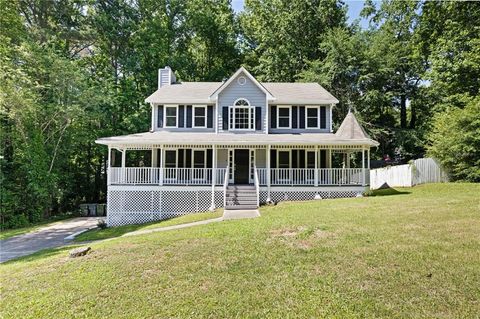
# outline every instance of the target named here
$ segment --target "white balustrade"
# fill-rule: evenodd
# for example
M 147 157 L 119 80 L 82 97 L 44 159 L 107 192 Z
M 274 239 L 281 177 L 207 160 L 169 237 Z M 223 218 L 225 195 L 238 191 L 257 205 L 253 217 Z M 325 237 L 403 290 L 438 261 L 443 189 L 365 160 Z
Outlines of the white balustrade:
M 275 168 L 270 171 L 271 181 L 271 185 L 302 186 L 315 186 L 315 175 L 318 176 L 318 186 L 327 185 L 362 185 L 363 179 L 363 172 L 362 168 L 328 168 L 318 169 L 316 174 L 315 169 L 307 168 Z M 109 184 L 115 184 L 138 185 L 144 184 L 161 185 L 161 169 L 149 167 L 109 167 Z M 212 185 L 212 168 L 163 168 L 163 185 Z M 258 181 L 258 185 L 267 185 L 267 168 L 256 168 Z M 225 176 L 227 172 L 227 168 L 217 168 L 216 175 L 215 185 L 223 185 Z M 365 175 L 369 175 L 369 170 L 365 168 Z M 368 183 L 368 178 L 364 183 Z

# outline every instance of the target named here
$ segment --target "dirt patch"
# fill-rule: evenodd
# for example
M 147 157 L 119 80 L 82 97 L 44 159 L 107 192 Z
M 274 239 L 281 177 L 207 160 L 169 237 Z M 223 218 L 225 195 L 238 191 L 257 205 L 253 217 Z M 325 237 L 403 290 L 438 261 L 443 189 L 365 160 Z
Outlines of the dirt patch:
M 280 241 L 293 248 L 304 250 L 308 250 L 320 244 L 321 239 L 329 238 L 334 236 L 334 233 L 318 227 L 297 226 L 299 227 L 292 227 L 273 230 L 270 233 L 270 239 Z

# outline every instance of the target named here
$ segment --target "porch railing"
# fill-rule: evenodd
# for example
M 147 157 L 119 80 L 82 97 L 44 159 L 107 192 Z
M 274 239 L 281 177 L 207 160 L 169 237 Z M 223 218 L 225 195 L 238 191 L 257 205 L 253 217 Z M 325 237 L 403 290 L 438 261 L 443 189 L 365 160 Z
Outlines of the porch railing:
M 212 185 L 213 168 L 163 168 L 163 172 L 161 168 L 141 167 L 110 167 L 108 173 L 109 184 L 142 185 L 140 184 L 163 185 Z M 368 184 L 369 178 L 369 170 L 365 168 L 365 182 L 363 179 L 363 168 L 332 168 L 318 169 L 315 175 L 315 169 L 307 168 L 273 168 L 270 172 L 270 184 L 276 186 L 280 185 L 291 186 L 312 186 L 317 185 L 321 186 L 328 185 L 332 186 L 339 185 L 357 185 Z M 215 185 L 224 185 L 224 179 L 228 172 L 228 168 L 216 168 L 216 172 Z M 267 168 L 256 168 L 258 184 L 263 186 L 267 185 Z
M 163 168 L 163 172 L 161 168 L 141 167 L 128 167 L 124 168 L 112 167 L 109 170 L 109 184 L 116 184 L 139 185 L 143 184 L 172 185 L 211 185 L 213 168 Z M 216 168 L 216 185 L 222 185 L 226 169 L 224 168 Z

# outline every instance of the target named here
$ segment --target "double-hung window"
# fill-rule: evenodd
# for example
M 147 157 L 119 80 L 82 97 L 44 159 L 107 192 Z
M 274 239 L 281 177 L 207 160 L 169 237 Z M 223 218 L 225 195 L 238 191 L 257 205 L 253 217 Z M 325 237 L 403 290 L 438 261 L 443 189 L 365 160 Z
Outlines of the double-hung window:
M 234 104 L 234 105 L 230 107 L 229 114 L 229 128 L 233 130 L 255 130 L 255 116 L 254 107 L 251 106 L 248 100 L 244 99 L 238 99 Z
M 318 121 L 319 123 L 318 114 L 319 112 L 318 107 L 314 107 L 316 106 L 312 107 L 307 107 L 306 110 L 306 128 L 318 128 Z
M 193 110 L 194 116 L 194 120 L 193 127 L 198 128 L 205 128 L 206 126 L 206 106 L 194 106 Z
M 279 128 L 291 128 L 291 107 L 289 106 L 280 106 L 278 107 L 277 126 Z
M 176 106 L 165 106 L 165 127 L 169 128 L 176 128 L 178 125 L 178 106 L 174 105 Z

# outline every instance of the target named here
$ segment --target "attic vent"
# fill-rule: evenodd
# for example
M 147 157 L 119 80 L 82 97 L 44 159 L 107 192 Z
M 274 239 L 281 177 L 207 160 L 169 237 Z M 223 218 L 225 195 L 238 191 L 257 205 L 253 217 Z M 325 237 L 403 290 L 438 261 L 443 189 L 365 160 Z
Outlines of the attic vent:
M 245 85 L 246 83 L 246 78 L 244 76 L 240 76 L 237 80 L 237 83 L 240 85 Z

